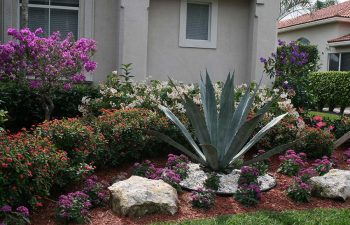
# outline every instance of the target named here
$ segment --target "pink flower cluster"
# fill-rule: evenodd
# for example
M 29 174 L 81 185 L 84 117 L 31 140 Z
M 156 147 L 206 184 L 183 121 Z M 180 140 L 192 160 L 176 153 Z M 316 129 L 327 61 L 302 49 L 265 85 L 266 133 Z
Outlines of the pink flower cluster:
M 332 167 L 332 163 L 330 159 L 326 156 L 323 156 L 322 159 L 316 159 L 314 163 L 312 165 L 318 173 L 318 174 L 322 176 L 323 175 L 329 172 L 329 171 Z
M 71 33 L 62 41 L 59 31 L 54 33 L 48 37 L 41 37 L 43 30 L 40 28 L 32 32 L 28 27 L 21 30 L 10 28 L 7 34 L 15 39 L 5 44 L 0 44 L 0 79 L 23 80 L 29 79 L 28 85 L 34 89 L 47 89 L 58 84 L 63 84 L 64 89 L 70 89 L 73 83 L 80 82 L 85 80 L 84 71 L 92 71 L 96 69 L 96 63 L 90 59 L 96 50 L 96 44 L 94 40 L 90 39 L 82 38 L 76 41 Z
M 287 195 L 294 200 L 298 202 L 309 202 L 311 195 L 311 186 L 305 181 L 302 178 L 298 177 L 294 177 L 294 183 L 290 186 L 287 189 Z
M 286 154 L 279 157 L 279 158 L 282 162 L 281 166 L 279 167 L 278 172 L 280 172 L 288 176 L 293 176 L 297 175 L 299 171 L 303 168 L 307 166 L 306 158 L 306 154 L 304 153 L 297 153 L 293 150 L 289 150 L 285 153 Z
M 201 208 L 208 209 L 215 205 L 215 199 L 216 197 L 214 192 L 210 190 L 204 190 L 200 188 L 200 189 L 197 190 L 192 192 L 190 197 L 192 206 L 197 208 Z

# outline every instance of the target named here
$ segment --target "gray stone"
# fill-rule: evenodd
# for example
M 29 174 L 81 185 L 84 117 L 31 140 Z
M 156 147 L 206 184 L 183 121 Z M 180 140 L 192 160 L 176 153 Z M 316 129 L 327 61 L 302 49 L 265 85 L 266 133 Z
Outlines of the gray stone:
M 189 168 L 188 175 L 190 175 L 179 184 L 186 189 L 195 190 L 199 188 L 205 189 L 204 184 L 208 176 L 208 174 L 202 170 L 199 164 L 189 164 Z M 220 186 L 217 192 L 219 194 L 232 194 L 236 193 L 238 186 L 238 182 L 240 175 L 240 170 L 234 170 L 229 174 L 217 174 L 220 178 Z M 258 182 L 260 187 L 262 191 L 266 191 L 276 186 L 276 179 L 270 175 L 266 174 L 266 175 L 258 177 Z
M 310 183 L 312 187 L 312 192 L 314 195 L 324 197 L 324 198 L 341 199 L 345 201 L 349 196 L 350 198 L 350 171 L 346 170 L 331 169 L 327 174 L 326 174 L 322 176 L 313 177 L 310 179 Z
M 178 198 L 177 191 L 170 185 L 161 180 L 152 180 L 145 178 L 137 176 L 133 176 L 129 178 L 129 179 L 115 183 L 108 188 L 111 194 L 111 203 L 113 212 L 114 212 L 120 215 L 129 216 L 139 217 L 148 214 L 157 213 L 172 214 L 172 215 L 176 213 L 178 209 Z

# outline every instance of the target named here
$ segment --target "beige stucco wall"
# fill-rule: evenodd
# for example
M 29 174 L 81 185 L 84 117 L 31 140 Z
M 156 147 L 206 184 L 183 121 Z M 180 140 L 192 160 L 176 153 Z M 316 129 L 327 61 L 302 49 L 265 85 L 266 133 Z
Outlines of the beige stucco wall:
M 280 39 L 288 42 L 295 41 L 300 38 L 303 37 L 307 38 L 313 45 L 317 45 L 320 53 L 320 60 L 321 66 L 319 70 L 324 71 L 328 70 L 328 54 L 332 52 L 336 52 L 334 48 L 329 47 L 327 41 L 350 33 L 350 24 L 346 23 L 337 23 L 333 23 L 325 24 L 306 28 L 302 29 L 285 32 L 279 32 L 278 37 Z
M 206 68 L 213 78 L 220 80 L 224 79 L 228 73 L 235 70 L 236 74 L 236 78 L 238 82 L 246 82 L 250 79 L 247 72 L 246 62 L 248 58 L 248 48 L 249 44 L 248 40 L 249 16 L 249 1 L 245 0 L 219 0 L 217 47 L 216 49 L 187 48 L 179 47 L 180 9 L 180 0 L 151 0 L 149 10 L 148 54 L 147 74 L 156 79 L 168 79 L 169 76 L 181 81 L 188 82 L 198 81 L 200 72 L 205 73 Z

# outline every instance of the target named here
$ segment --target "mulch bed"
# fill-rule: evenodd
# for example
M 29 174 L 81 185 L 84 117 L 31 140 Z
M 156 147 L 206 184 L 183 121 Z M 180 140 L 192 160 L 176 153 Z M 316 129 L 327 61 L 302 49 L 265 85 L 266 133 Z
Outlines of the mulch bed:
M 180 204 L 178 213 L 173 216 L 169 215 L 150 215 L 140 218 L 132 218 L 116 216 L 109 207 L 93 209 L 91 212 L 91 220 L 89 224 L 94 225 L 114 225 L 119 224 L 132 225 L 147 224 L 166 221 L 180 221 L 192 219 L 197 219 L 213 217 L 230 214 L 236 214 L 266 210 L 273 211 L 296 210 L 303 210 L 317 208 L 350 208 L 350 198 L 346 202 L 312 197 L 310 203 L 297 203 L 288 198 L 285 192 L 286 188 L 292 183 L 292 178 L 275 172 L 279 165 L 278 155 L 271 159 L 270 173 L 277 178 L 277 186 L 273 189 L 263 194 L 260 204 L 256 207 L 250 208 L 246 208 L 237 202 L 231 197 L 218 196 L 216 202 L 215 207 L 209 210 L 193 209 L 189 201 L 190 197 L 190 192 L 185 192 L 179 193 Z M 58 224 L 55 219 L 55 203 L 46 199 L 44 207 L 35 213 L 31 219 L 33 225 L 51 225 Z M 116 178 L 117 174 L 125 172 L 131 174 L 132 165 L 125 165 L 116 169 L 110 169 L 107 171 L 97 171 L 96 175 L 102 179 L 111 182 Z M 344 148 L 340 148 L 333 153 L 340 159 L 343 157 Z M 337 168 L 345 169 L 349 169 L 344 161 L 342 159 Z M 161 166 L 165 163 L 164 159 L 153 159 L 152 161 Z M 79 190 L 77 186 L 73 189 Z

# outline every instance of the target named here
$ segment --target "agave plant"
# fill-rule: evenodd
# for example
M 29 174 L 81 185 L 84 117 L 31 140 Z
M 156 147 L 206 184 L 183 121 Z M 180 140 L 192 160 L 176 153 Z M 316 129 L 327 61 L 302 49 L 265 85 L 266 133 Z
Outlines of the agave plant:
M 255 88 L 253 95 L 250 94 L 252 89 L 248 88 L 236 109 L 234 101 L 234 80 L 233 75 L 229 74 L 222 90 L 220 101 L 220 108 L 218 112 L 214 89 L 213 85 L 207 72 L 205 82 L 201 76 L 200 87 L 200 92 L 203 110 L 197 105 L 186 95 L 183 96 L 183 102 L 187 116 L 193 127 L 195 132 L 196 142 L 191 134 L 176 116 L 167 107 L 161 106 L 159 107 L 171 121 L 177 125 L 194 151 L 191 151 L 179 143 L 167 136 L 156 131 L 149 131 L 149 133 L 156 136 L 184 153 L 194 160 L 216 171 L 225 169 L 233 164 L 238 160 L 249 150 L 275 125 L 287 115 L 287 113 L 279 116 L 275 118 L 259 131 L 253 138 L 249 140 L 258 124 L 262 119 L 271 106 L 273 101 L 271 101 L 262 107 L 252 119 L 247 118 L 253 103 L 260 84 Z M 247 164 L 266 159 L 290 147 L 293 143 L 289 143 L 275 148 L 245 163 Z

